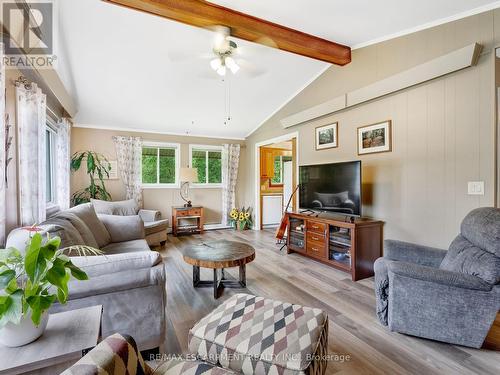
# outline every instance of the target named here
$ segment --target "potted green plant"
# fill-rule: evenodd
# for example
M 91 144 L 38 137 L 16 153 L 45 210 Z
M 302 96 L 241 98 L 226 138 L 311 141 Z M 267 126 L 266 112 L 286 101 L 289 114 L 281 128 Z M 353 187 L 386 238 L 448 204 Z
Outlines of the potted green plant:
M 78 280 L 88 280 L 87 274 L 72 263 L 70 259 L 64 252 L 76 251 L 82 254 L 101 254 L 99 250 L 83 246 L 77 246 L 63 249 L 59 249 L 61 241 L 59 237 L 48 238 L 44 241 L 37 228 L 29 228 L 28 230 L 33 233 L 30 237 L 24 254 L 16 248 L 0 250 L 0 343 L 10 347 L 22 346 L 35 340 L 43 334 L 48 320 L 48 310 L 56 300 L 65 305 L 68 298 L 68 282 L 72 277 Z
M 107 201 L 111 200 L 111 196 L 107 191 L 104 182 L 104 177 L 109 178 L 109 173 L 111 170 L 111 165 L 107 159 L 101 154 L 91 151 L 80 151 L 73 154 L 71 160 L 71 171 L 78 171 L 82 166 L 82 162 L 86 159 L 86 172 L 89 176 L 90 182 L 89 186 L 74 193 L 71 198 L 71 201 L 74 206 L 89 202 L 92 199 L 106 200 Z
M 250 207 L 246 208 L 246 210 L 244 206 L 242 209 L 233 208 L 229 215 L 229 223 L 237 230 L 241 230 L 241 231 L 252 228 L 252 216 Z

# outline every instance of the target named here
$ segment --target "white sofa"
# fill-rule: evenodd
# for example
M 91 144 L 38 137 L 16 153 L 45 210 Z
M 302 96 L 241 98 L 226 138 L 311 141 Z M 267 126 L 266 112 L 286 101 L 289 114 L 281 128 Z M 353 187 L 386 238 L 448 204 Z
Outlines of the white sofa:
M 44 233 L 61 237 L 61 247 L 67 247 L 71 245 L 87 245 L 103 250 L 106 255 L 83 257 L 72 256 L 73 263 L 83 269 L 89 276 L 89 281 L 71 281 L 69 288 L 69 300 L 66 305 L 55 304 L 50 312 L 58 312 L 96 305 L 103 305 L 102 337 L 118 332 L 131 335 L 136 338 L 140 350 L 156 349 L 165 343 L 166 283 L 165 269 L 161 255 L 157 252 L 151 251 L 145 239 L 144 224 L 140 216 L 125 216 L 97 215 L 92 205 L 88 203 L 58 213 L 39 225 Z M 9 234 L 6 247 L 15 247 L 23 252 L 30 233 L 22 229 L 16 229 Z

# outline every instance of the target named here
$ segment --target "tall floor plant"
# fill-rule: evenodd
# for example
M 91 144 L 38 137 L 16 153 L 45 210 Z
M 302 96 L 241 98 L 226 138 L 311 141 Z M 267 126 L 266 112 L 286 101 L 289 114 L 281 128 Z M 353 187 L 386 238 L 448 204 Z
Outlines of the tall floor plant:
M 111 170 L 111 165 L 107 159 L 101 154 L 91 151 L 81 151 L 74 153 L 71 159 L 71 171 L 78 171 L 82 166 L 84 160 L 86 160 L 86 172 L 90 180 L 90 184 L 89 186 L 74 193 L 71 198 L 72 203 L 74 206 L 88 202 L 92 199 L 111 200 L 111 195 L 107 192 L 104 181 L 105 177 L 109 178 L 109 173 Z

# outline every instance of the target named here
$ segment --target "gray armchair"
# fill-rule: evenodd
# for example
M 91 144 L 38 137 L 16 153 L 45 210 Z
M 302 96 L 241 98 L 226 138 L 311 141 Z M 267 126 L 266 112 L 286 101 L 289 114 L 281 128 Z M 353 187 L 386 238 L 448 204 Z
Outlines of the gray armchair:
M 375 286 L 377 305 L 377 315 L 381 323 L 393 331 L 440 341 L 477 348 L 481 347 L 491 327 L 500 308 L 500 208 L 480 208 L 468 213 L 461 225 L 461 232 L 452 243 L 448 251 L 399 241 L 389 240 L 385 241 L 384 256 L 375 262 Z
M 138 209 L 135 200 L 117 201 L 113 202 L 91 199 L 91 202 L 97 214 L 102 215 L 127 216 L 133 216 L 138 215 L 144 223 L 145 238 L 149 246 L 163 246 L 167 240 L 167 232 L 169 223 L 168 219 L 161 219 L 161 215 L 160 211 L 152 210 Z

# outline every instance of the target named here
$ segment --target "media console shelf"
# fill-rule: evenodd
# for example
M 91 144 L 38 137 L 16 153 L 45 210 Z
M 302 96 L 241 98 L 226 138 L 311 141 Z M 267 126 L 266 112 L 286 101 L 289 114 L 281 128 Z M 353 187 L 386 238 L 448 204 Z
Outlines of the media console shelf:
M 340 217 L 317 216 L 297 213 L 289 213 L 287 244 L 288 253 L 297 253 L 321 262 L 343 271 L 350 273 L 353 281 L 364 279 L 374 275 L 373 266 L 374 261 L 382 255 L 383 229 L 383 221 L 364 218 L 360 218 L 351 222 Z

